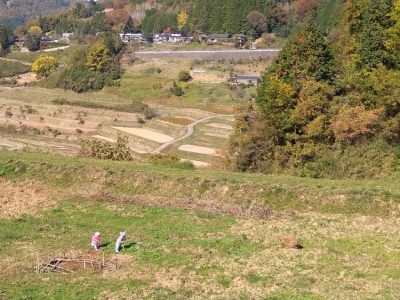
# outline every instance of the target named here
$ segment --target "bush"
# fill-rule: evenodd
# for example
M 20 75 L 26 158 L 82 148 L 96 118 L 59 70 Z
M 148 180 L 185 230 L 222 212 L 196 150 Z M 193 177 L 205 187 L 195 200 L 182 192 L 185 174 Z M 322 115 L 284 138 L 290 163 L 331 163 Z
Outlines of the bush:
M 83 68 L 76 69 L 74 68 L 63 70 L 57 79 L 56 86 L 60 88 L 73 90 L 78 93 L 100 90 L 107 84 L 111 84 L 111 80 L 106 75 L 99 72 L 93 72 Z
M 132 158 L 128 144 L 128 137 L 119 137 L 116 144 L 114 146 L 113 144 L 96 140 L 83 140 L 81 148 L 80 153 L 83 157 L 90 157 L 109 160 L 118 161 L 130 161 L 134 158 Z
M 170 88 L 170 92 L 174 95 L 180 97 L 184 95 L 184 93 L 181 87 L 174 82 L 173 85 L 174 86 Z
M 37 78 L 48 77 L 57 67 L 57 61 L 55 57 L 53 56 L 45 55 L 41 55 L 32 65 L 32 72 L 33 72 L 39 77 Z
M 192 78 L 189 72 L 185 71 L 180 71 L 178 74 L 178 81 L 181 82 L 190 82 L 188 81 L 192 80 Z
M 153 164 L 158 165 L 181 169 L 194 169 L 194 168 L 193 164 L 189 161 L 181 161 L 179 157 L 175 154 L 173 153 L 169 153 L 171 154 L 153 154 L 150 156 L 150 160 Z

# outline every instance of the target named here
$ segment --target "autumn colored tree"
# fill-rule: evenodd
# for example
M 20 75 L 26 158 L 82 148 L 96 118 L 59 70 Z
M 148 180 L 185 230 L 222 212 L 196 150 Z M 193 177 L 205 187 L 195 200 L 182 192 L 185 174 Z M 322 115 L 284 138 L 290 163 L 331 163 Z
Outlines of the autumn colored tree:
M 36 74 L 38 78 L 48 77 L 57 67 L 58 64 L 56 59 L 54 56 L 46 55 L 41 55 L 37 60 L 33 62 L 32 67 L 32 72 Z
M 317 177 L 330 176 L 379 177 L 397 172 L 398 148 L 400 141 L 400 44 L 399 40 L 400 0 L 363 0 L 357 1 L 345 0 L 341 15 L 341 20 L 329 24 L 318 19 L 326 13 L 330 3 L 323 1 L 313 8 L 312 1 L 299 1 L 297 5 L 303 5 L 305 24 L 292 36 L 275 61 L 266 71 L 258 91 L 256 107 L 245 106 L 237 115 L 230 143 L 230 159 L 235 169 L 243 171 L 288 172 L 296 175 Z M 376 163 L 374 156 L 381 160 L 385 159 L 386 163 Z M 322 34 L 320 28 L 331 31 L 326 35 Z M 321 3 L 324 11 L 320 14 Z M 335 0 L 334 7 L 339 4 Z
M 182 30 L 187 24 L 189 16 L 184 10 L 177 15 L 177 25 L 179 30 Z
M 297 0 L 295 6 L 296 12 L 296 16 L 297 20 L 301 21 L 305 19 L 308 16 L 312 16 L 316 11 L 318 4 L 318 0 Z
M 131 17 L 127 11 L 123 9 L 119 9 L 108 13 L 106 14 L 107 23 L 114 28 L 119 32 L 123 32 L 131 30 L 133 27 L 133 21 Z
M 249 13 L 247 17 L 247 20 L 257 33 L 257 36 L 259 36 L 264 32 L 267 30 L 267 20 L 265 16 L 261 12 L 257 11 L 253 11 Z
M 28 33 L 35 36 L 41 36 L 43 33 L 42 29 L 38 26 L 34 25 L 29 28 Z
M 112 61 L 112 58 L 109 50 L 106 45 L 99 43 L 94 43 L 90 48 L 87 55 L 86 64 L 89 70 L 102 72 L 106 71 L 107 69 L 110 65 Z

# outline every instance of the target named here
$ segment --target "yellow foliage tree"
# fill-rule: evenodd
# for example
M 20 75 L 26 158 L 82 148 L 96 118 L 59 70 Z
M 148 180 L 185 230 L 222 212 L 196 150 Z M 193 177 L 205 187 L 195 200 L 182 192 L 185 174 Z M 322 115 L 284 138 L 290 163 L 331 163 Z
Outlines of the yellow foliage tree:
M 112 60 L 112 58 L 109 50 L 104 44 L 100 43 L 95 43 L 89 50 L 87 57 L 86 64 L 86 65 L 90 70 L 94 71 L 98 71 L 102 72 L 106 71 Z
M 187 23 L 189 15 L 188 17 L 188 15 L 185 11 L 181 11 L 183 12 L 180 12 L 177 16 L 178 29 L 181 30 L 184 28 Z
M 28 33 L 36 36 L 41 36 L 43 32 L 42 33 L 42 29 L 38 26 L 34 25 L 35 26 L 31 26 L 28 31 Z
M 40 78 L 49 76 L 53 70 L 57 69 L 57 61 L 55 57 L 47 55 L 41 55 L 37 60 L 33 62 L 32 67 L 32 72 L 33 72 Z

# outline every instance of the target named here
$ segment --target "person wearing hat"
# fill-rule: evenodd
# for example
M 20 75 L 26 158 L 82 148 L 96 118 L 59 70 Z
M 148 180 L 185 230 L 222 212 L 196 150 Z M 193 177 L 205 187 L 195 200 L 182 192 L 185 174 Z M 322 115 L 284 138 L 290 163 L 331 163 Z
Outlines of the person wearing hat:
M 99 250 L 100 244 L 100 234 L 101 236 L 100 232 L 95 232 L 93 236 L 92 237 L 91 242 L 91 246 L 97 251 Z
M 115 251 L 118 252 L 119 252 L 120 249 L 122 245 L 122 248 L 124 244 L 126 239 L 126 232 L 120 232 L 119 237 L 117 239 L 115 247 Z

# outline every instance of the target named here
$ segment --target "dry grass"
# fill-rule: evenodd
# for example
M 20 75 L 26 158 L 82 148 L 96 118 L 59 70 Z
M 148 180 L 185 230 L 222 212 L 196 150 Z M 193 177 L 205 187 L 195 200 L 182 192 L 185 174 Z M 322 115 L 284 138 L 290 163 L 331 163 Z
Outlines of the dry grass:
M 4 180 L 0 176 L 0 208 L 1 206 L 0 214 L 0 218 L 15 218 L 25 214 L 37 214 L 55 206 L 57 204 L 54 200 L 55 195 L 57 194 L 55 190 L 46 187 L 38 182 L 31 180 L 20 182 L 12 182 Z
M 188 125 L 194 122 L 192 121 L 194 120 L 190 119 L 181 117 L 167 116 L 162 116 L 164 117 L 160 117 L 160 120 L 167 122 L 168 122 L 180 125 Z

